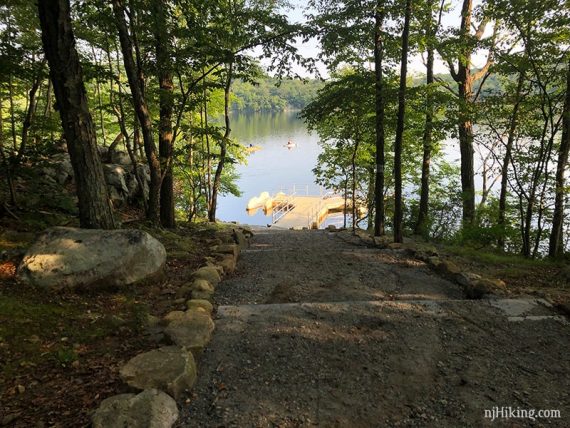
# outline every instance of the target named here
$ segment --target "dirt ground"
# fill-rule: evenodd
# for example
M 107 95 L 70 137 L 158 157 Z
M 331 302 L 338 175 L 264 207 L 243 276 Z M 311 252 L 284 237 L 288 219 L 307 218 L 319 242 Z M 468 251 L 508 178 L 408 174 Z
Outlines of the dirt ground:
M 168 258 L 164 276 L 150 282 L 115 290 L 79 294 L 70 292 L 57 293 L 39 289 L 17 281 L 15 274 L 17 266 L 35 236 L 33 232 L 18 231 L 15 227 L 3 229 L 0 224 L 0 427 L 58 427 L 62 428 L 89 426 L 92 412 L 97 408 L 102 400 L 112 395 L 131 391 L 119 378 L 119 370 L 131 357 L 157 347 L 164 339 L 162 334 L 146 327 L 149 314 L 160 317 L 168 311 L 185 308 L 186 298 L 180 292 L 189 281 L 191 272 L 203 263 L 209 247 L 215 240 L 215 231 L 192 226 L 181 227 L 175 232 L 150 230 L 167 248 Z
M 458 286 L 439 277 L 420 262 L 407 257 L 404 252 L 368 248 L 347 233 L 265 230 L 256 232 L 250 248 L 242 253 L 236 276 L 221 283 L 216 292 L 218 307 L 214 338 L 200 360 L 199 379 L 192 396 L 182 407 L 179 427 L 310 427 L 402 427 L 570 426 L 570 324 L 543 300 L 532 298 L 467 300 Z M 561 418 L 534 419 L 512 418 L 491 422 L 484 411 L 509 407 L 513 410 L 560 410 Z

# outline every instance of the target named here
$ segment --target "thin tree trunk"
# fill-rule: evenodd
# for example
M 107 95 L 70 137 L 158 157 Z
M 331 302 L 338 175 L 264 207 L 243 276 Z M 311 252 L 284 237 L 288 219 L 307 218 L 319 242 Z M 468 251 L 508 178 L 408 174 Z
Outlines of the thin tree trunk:
M 160 1 L 155 1 L 155 28 L 156 50 L 157 71 L 160 90 L 159 95 L 160 112 L 159 131 L 159 153 L 163 177 L 160 192 L 160 218 L 162 226 L 169 228 L 175 228 L 175 220 L 172 159 L 173 155 L 173 130 L 172 125 L 173 103 L 173 80 L 170 53 L 170 36 L 167 27 L 168 23 L 166 16 L 165 5 Z
M 384 53 L 383 38 L 382 34 L 385 14 L 383 9 L 384 5 L 383 1 L 379 0 L 377 1 L 375 13 L 374 42 L 375 83 L 375 125 L 376 139 L 375 144 L 376 152 L 375 156 L 376 162 L 375 195 L 375 205 L 374 236 L 380 236 L 385 234 L 384 201 L 385 159 L 384 147 L 385 145 L 384 120 L 384 102 L 383 73 L 382 69 Z
M 230 62 L 228 65 L 226 86 L 224 88 L 224 106 L 225 128 L 225 132 L 220 145 L 220 158 L 215 173 L 212 191 L 212 196 L 210 208 L 208 215 L 209 221 L 214 222 L 216 221 L 217 198 L 221 182 L 221 178 L 227 154 L 227 146 L 231 131 L 230 124 L 229 110 L 231 85 L 233 74 L 233 62 Z
M 16 206 L 16 200 L 15 191 L 12 178 L 11 166 L 8 160 L 4 151 L 4 144 L 3 121 L 2 111 L 3 107 L 2 104 L 2 100 L 0 97 L 0 155 L 2 159 L 3 169 L 6 175 L 6 179 L 9 193 L 10 201 L 10 205 Z
M 356 229 L 357 208 L 356 210 L 356 185 L 357 181 L 356 172 L 356 158 L 359 146 L 359 137 L 356 138 L 354 149 L 351 160 L 352 178 L 352 205 L 351 209 L 352 215 L 352 229 L 354 233 Z
M 210 210 L 212 197 L 212 182 L 211 177 L 212 173 L 211 154 L 211 149 L 209 136 L 208 121 L 207 94 L 205 83 L 204 81 L 203 96 L 203 103 L 204 119 L 203 124 L 205 137 L 206 147 L 206 186 L 207 184 L 206 192 L 206 196 L 208 211 Z
M 411 0 L 406 0 L 404 26 L 402 34 L 402 41 L 399 90 L 398 97 L 398 111 L 395 142 L 394 172 L 395 190 L 395 203 L 394 226 L 394 242 L 400 243 L 403 242 L 403 228 L 402 224 L 403 220 L 402 175 L 402 152 L 405 116 L 405 105 L 407 70 L 407 63 L 409 40 L 409 32 L 411 16 Z
M 17 151 L 17 143 L 16 122 L 15 117 L 14 98 L 13 81 L 13 77 L 11 73 L 9 76 L 9 97 L 10 119 L 10 125 L 12 140 L 12 144 L 14 152 Z
M 105 131 L 103 111 L 102 98 L 100 86 L 100 82 L 99 78 L 96 78 L 96 90 L 98 101 L 99 119 L 101 131 L 102 145 L 106 147 L 106 135 Z M 98 60 L 94 46 L 92 44 L 91 48 L 95 63 L 99 67 L 101 62 Z
M 96 143 L 96 138 L 92 118 L 89 112 L 87 100 L 78 53 L 75 48 L 75 40 L 71 24 L 69 0 L 38 0 L 38 6 L 44 51 L 50 68 L 50 74 L 60 114 L 73 169 L 79 203 L 80 226 L 87 228 L 96 228 L 111 229 L 116 227 Z
M 36 94 L 41 82 L 42 78 L 43 70 L 45 59 L 41 63 L 38 73 L 35 79 L 29 92 L 29 99 L 27 111 L 22 126 L 22 130 L 20 146 L 16 160 L 16 163 L 20 163 L 25 152 L 27 148 L 29 129 L 32 123 L 36 105 L 35 98 L 36 100 Z
M 146 157 L 149 165 L 151 178 L 147 216 L 148 220 L 155 225 L 159 224 L 160 218 L 160 191 L 162 179 L 160 162 L 154 142 L 152 127 L 152 121 L 148 107 L 144 96 L 143 87 L 140 78 L 141 72 L 140 68 L 136 66 L 133 56 L 133 46 L 128 31 L 125 19 L 125 13 L 123 4 L 121 0 L 112 0 L 114 15 L 119 36 L 125 69 L 129 83 L 134 106 L 141 129 Z
M 418 218 L 415 229 L 415 233 L 421 235 L 426 235 L 429 210 L 429 195 L 430 173 L 432 147 L 433 121 L 434 114 L 433 85 L 435 81 L 434 76 L 434 33 L 432 17 L 430 15 L 428 26 L 426 33 L 427 42 L 426 83 L 426 107 L 425 124 L 422 139 L 423 153 L 420 198 Z
M 498 247 L 503 250 L 505 245 L 505 228 L 506 204 L 508 180 L 508 173 L 512 155 L 512 149 L 515 137 L 515 133 L 518 121 L 518 113 L 522 99 L 521 97 L 524 81 L 524 73 L 520 72 L 519 74 L 515 96 L 515 102 L 510 120 L 508 135 L 505 153 L 501 170 L 501 184 L 499 200 L 498 224 L 500 229 L 500 235 L 498 241 Z
M 565 171 L 568 164 L 570 147 L 570 62 L 569 60 L 567 74 L 565 101 L 563 111 L 562 134 L 558 155 L 555 186 L 555 204 L 551 231 L 549 243 L 549 257 L 561 257 L 564 251 L 563 238 L 564 208 Z

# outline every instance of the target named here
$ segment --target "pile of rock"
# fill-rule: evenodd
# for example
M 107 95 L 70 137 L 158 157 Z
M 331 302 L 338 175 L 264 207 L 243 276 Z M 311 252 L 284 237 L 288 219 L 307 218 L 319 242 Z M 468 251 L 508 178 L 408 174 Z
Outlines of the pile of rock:
M 105 399 L 94 414 L 92 419 L 94 428 L 145 427 L 165 428 L 173 425 L 178 417 L 178 409 L 175 400 L 180 400 L 193 386 L 197 377 L 197 366 L 196 361 L 211 339 L 215 326 L 212 316 L 214 311 L 213 300 L 215 288 L 224 276 L 234 273 L 241 248 L 247 246 L 251 231 L 235 228 L 229 233 L 222 233 L 219 240 L 221 244 L 216 243 L 212 248 L 212 255 L 205 265 L 193 272 L 188 285 L 180 288 L 189 298 L 186 303 L 187 309 L 170 312 L 155 324 L 154 329 L 159 328 L 170 344 L 148 352 L 142 353 L 129 360 L 120 370 L 120 378 L 132 388 L 141 392 L 137 395 L 133 394 L 122 394 Z
M 108 187 L 109 195 L 113 203 L 114 207 L 118 208 L 132 203 L 143 195 L 146 199 L 148 197 L 150 178 L 150 171 L 147 163 L 137 163 L 136 170 L 131 161 L 127 153 L 122 151 L 115 151 L 109 152 L 107 147 L 99 147 L 99 150 L 103 164 L 104 177 Z M 48 159 L 46 166 L 40 169 L 40 173 L 46 182 L 52 182 L 63 185 L 73 181 L 73 170 L 69 155 L 66 151 L 54 155 Z M 136 177 L 135 171 L 139 172 L 138 173 L 143 185 L 142 191 Z

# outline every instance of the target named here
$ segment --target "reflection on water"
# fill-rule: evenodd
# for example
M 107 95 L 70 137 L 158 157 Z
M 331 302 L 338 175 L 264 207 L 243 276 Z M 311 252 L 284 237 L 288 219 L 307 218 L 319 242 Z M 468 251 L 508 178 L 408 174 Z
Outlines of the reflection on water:
M 320 152 L 317 135 L 308 133 L 305 125 L 298 117 L 295 111 L 271 113 L 247 113 L 233 114 L 231 120 L 232 135 L 243 145 L 259 146 L 260 150 L 250 153 L 247 165 L 239 165 L 236 170 L 240 175 L 237 184 L 242 192 L 242 197 L 226 196 L 220 197 L 217 217 L 222 220 L 258 225 L 266 225 L 271 223 L 271 215 L 262 210 L 252 211 L 250 217 L 246 210 L 247 203 L 253 197 L 257 197 L 263 192 L 275 193 L 281 190 L 287 191 L 295 185 L 304 191 L 308 185 L 311 193 L 317 192 L 319 188 L 315 185 L 312 170 L 316 165 L 317 157 Z M 286 147 L 289 141 L 294 143 L 295 147 Z

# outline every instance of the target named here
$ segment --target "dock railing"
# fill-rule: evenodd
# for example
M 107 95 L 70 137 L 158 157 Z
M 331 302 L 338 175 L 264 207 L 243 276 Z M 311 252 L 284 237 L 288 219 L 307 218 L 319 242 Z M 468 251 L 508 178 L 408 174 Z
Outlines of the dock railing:
M 278 203 L 272 211 L 272 224 L 276 223 L 284 216 L 294 208 L 294 198 L 296 193 L 294 192 L 286 196 L 287 197 L 283 201 Z

